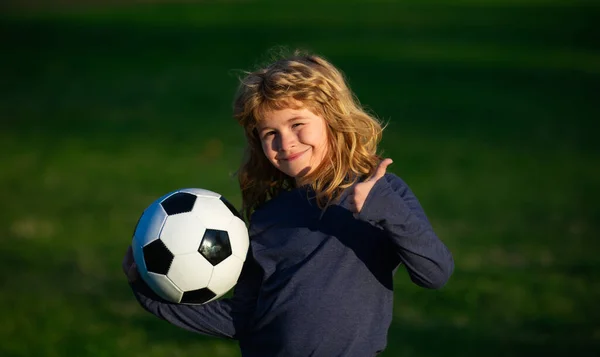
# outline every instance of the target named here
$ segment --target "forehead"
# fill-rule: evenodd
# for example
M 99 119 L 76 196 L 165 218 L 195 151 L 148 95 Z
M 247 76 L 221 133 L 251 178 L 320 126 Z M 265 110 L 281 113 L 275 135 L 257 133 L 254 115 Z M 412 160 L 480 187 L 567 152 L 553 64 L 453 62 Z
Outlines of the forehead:
M 275 108 L 263 111 L 263 112 L 256 116 L 256 128 L 260 130 L 267 127 L 273 127 L 285 124 L 290 121 L 297 119 L 307 119 L 309 120 L 319 118 L 321 117 L 313 111 L 311 108 L 300 103 L 299 105 L 289 106 L 281 108 Z
M 315 105 L 309 101 L 301 101 L 296 99 L 292 97 L 284 97 L 280 98 L 265 100 L 263 101 L 255 107 L 252 110 L 254 118 L 258 122 L 262 121 L 265 117 L 267 113 L 281 110 L 288 109 L 300 110 L 304 108 L 311 108 Z
M 273 110 L 265 113 L 261 121 L 258 122 L 258 127 L 262 126 L 282 122 L 287 122 L 287 121 L 299 118 L 307 118 L 314 115 L 311 111 L 306 108 L 295 109 L 293 108 L 286 108 L 284 109 Z

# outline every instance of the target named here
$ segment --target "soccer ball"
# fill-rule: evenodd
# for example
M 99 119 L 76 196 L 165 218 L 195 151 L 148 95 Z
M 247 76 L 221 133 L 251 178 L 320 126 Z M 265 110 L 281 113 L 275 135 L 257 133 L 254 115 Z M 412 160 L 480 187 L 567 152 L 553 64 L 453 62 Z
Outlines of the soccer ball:
M 205 189 L 191 188 L 182 189 L 169 193 L 153 202 L 142 214 L 135 228 L 132 244 L 133 255 L 141 277 L 156 294 L 170 302 L 186 304 L 202 304 L 217 299 L 229 291 L 237 283 L 249 246 L 248 231 L 242 218 L 233 206 L 219 194 Z

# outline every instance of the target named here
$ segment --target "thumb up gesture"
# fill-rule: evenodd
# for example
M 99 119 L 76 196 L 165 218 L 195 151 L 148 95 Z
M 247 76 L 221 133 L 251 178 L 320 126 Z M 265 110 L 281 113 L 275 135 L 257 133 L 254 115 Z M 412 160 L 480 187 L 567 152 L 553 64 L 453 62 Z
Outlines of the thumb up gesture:
M 348 198 L 351 212 L 353 212 L 355 217 L 359 214 L 362 209 L 366 199 L 369 193 L 377 181 L 382 178 L 385 174 L 388 166 L 394 162 L 390 158 L 386 158 L 378 165 L 373 176 L 365 181 L 356 184 L 350 188 L 351 192 Z

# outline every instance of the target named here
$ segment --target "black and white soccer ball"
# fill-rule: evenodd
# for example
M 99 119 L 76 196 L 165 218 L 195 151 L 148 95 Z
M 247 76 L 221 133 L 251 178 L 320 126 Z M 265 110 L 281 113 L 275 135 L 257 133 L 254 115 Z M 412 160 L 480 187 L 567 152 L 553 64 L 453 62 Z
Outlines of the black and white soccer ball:
M 170 302 L 186 304 L 201 304 L 217 299 L 232 289 L 237 282 L 249 247 L 248 231 L 242 218 L 233 206 L 219 194 L 205 189 L 191 188 L 174 191 L 156 200 L 143 212 L 135 228 L 132 245 L 134 259 L 142 278 L 157 295 Z

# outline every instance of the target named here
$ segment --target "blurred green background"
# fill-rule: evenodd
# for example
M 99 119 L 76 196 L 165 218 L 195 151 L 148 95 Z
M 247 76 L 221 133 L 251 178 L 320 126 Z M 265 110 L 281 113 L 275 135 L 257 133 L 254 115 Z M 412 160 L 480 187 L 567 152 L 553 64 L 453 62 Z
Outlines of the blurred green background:
M 389 169 L 404 178 L 417 194 L 437 231 L 454 255 L 457 267 L 451 281 L 441 291 L 428 291 L 412 285 L 402 270 L 396 275 L 395 312 L 385 356 L 593 356 L 600 354 L 600 240 L 600 146 L 597 142 L 600 90 L 600 7 L 594 2 L 547 0 L 326 2 L 244 1 L 208 1 L 180 3 L 46 1 L 4 1 L 0 8 L 0 239 L 1 283 L 0 356 L 240 356 L 235 342 L 197 336 L 169 325 L 144 312 L 133 299 L 119 266 L 139 215 L 158 196 L 181 187 L 203 187 L 222 193 L 239 207 L 240 197 L 234 176 L 243 148 L 242 131 L 231 117 L 231 104 L 240 71 L 253 68 L 273 46 L 301 47 L 324 55 L 345 72 L 362 103 L 389 123 L 381 149 L 395 161 Z

